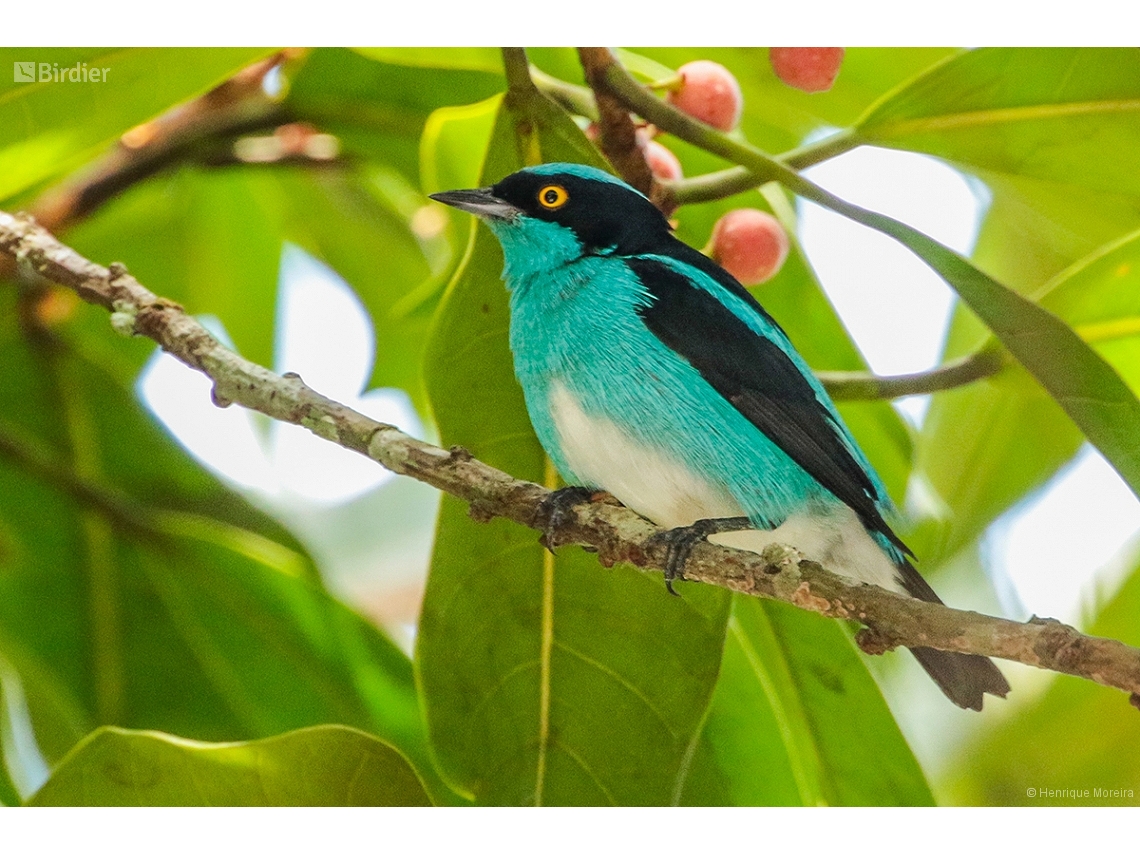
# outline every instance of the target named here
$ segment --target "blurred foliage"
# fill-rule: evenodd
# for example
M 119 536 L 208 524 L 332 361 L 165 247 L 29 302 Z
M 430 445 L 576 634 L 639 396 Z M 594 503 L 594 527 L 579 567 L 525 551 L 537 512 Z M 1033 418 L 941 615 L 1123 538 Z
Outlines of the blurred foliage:
M 8 267 L 0 295 L 0 800 L 9 804 L 931 804 L 929 785 L 845 627 L 793 609 L 682 583 L 680 599 L 667 596 L 658 578 L 621 567 L 605 570 L 578 548 L 544 553 L 532 532 L 501 521 L 476 526 L 458 501 L 443 499 L 414 658 L 327 590 L 319 569 L 287 529 L 203 470 L 139 404 L 134 384 L 154 345 L 112 335 L 104 311 L 22 279 Z M 207 118 L 173 138 L 118 144 L 121 134 L 183 106 L 270 52 L 262 49 L 0 49 L 0 69 L 22 60 L 109 69 L 107 83 L 0 83 L 0 208 L 31 210 L 79 251 L 102 263 L 122 260 L 150 289 L 219 320 L 244 356 L 272 365 L 282 250 L 290 243 L 326 263 L 350 284 L 372 321 L 378 346 L 370 386 L 402 388 L 442 438 L 517 476 L 556 486 L 512 376 L 499 245 L 465 216 L 430 203 L 427 193 L 492 182 L 525 164 L 562 159 L 605 166 L 577 118 L 529 88 L 508 89 L 499 49 L 328 48 L 285 52 L 262 90 L 242 90 L 239 104 L 205 100 Z M 864 142 L 935 155 L 984 184 L 991 198 L 972 263 L 1055 314 L 1088 344 L 1084 354 L 1031 343 L 1079 397 L 1095 383 L 1081 362 L 1093 351 L 1140 391 L 1140 122 L 1140 52 L 1114 49 L 850 49 L 833 90 L 809 95 L 780 83 L 761 49 L 644 48 L 618 54 L 641 80 L 659 79 L 693 58 L 715 59 L 734 71 L 745 99 L 740 138 L 776 154 L 844 128 Z M 937 396 L 917 433 L 885 401 L 844 403 L 842 413 L 900 505 L 917 483 L 926 499 L 905 523 L 929 573 L 952 577 L 997 518 L 1047 481 L 1084 440 L 1061 406 L 1014 363 L 993 377 Z M 1117 692 L 1062 676 L 1037 695 L 989 705 L 934 789 L 949 800 L 972 804 L 1038 803 L 1026 789 L 1135 788 L 1135 714 Z M 678 210 L 677 235 L 701 247 L 721 214 L 742 204 L 771 210 L 794 235 L 788 263 L 756 293 L 817 370 L 865 370 L 865 365 L 795 239 L 794 198 L 774 186 Z M 1122 586 L 1090 607 L 1091 631 L 1139 644 L 1140 570 L 1133 561 Z M 137 176 L 123 170 L 91 210 L 60 217 L 57 200 L 131 158 L 152 158 Z M 992 345 L 992 331 L 959 305 L 946 342 L 948 360 Z M 528 56 L 544 73 L 581 86 L 574 50 L 543 47 Z M 692 177 L 727 165 L 698 147 L 661 136 Z M 1098 427 L 1124 448 L 1137 446 L 1131 403 Z M 295 140 L 279 157 L 242 159 L 243 143 Z M 335 141 L 332 153 L 303 146 L 323 134 Z
M 300 806 L 427 806 L 432 803 L 414 770 L 395 749 L 370 735 L 341 726 L 325 724 L 251 742 L 215 745 L 170 737 L 161 733 L 125 731 L 119 728 L 100 728 L 84 739 L 64 759 L 49 782 L 29 802 L 36 806 Z M 188 781 L 201 782 L 198 786 L 186 787 Z

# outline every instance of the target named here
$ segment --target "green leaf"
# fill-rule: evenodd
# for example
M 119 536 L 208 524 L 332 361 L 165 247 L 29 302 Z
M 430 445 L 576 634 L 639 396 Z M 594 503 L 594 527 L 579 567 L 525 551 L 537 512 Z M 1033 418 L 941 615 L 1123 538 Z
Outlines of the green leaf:
M 503 97 L 497 95 L 475 104 L 440 108 L 428 117 L 420 143 L 421 185 L 426 194 L 450 190 L 473 187 L 478 183 L 491 134 Z
M 936 553 L 943 556 L 971 541 L 991 522 L 1030 491 L 1041 486 L 1078 450 L 1082 437 L 1059 408 L 1019 369 L 1010 367 L 1000 376 L 937 396 L 923 425 L 917 467 L 945 504 L 948 526 L 944 526 Z M 1134 233 L 1097 250 L 1034 290 L 1040 303 L 1078 331 L 1133 389 L 1140 389 L 1140 280 L 1140 234 Z M 950 347 L 984 347 L 987 341 L 957 317 Z
M 358 730 L 332 725 L 304 729 L 257 741 L 219 744 L 192 741 L 157 732 L 101 728 L 82 741 L 59 765 L 52 777 L 28 803 L 33 806 L 266 806 L 289 807 L 316 806 L 426 806 L 432 804 L 419 777 L 406 759 L 390 745 Z
M 0 49 L 0 67 L 12 70 L 14 61 L 32 61 L 74 68 L 85 63 L 88 69 L 106 69 L 106 82 L 54 82 L 16 83 L 6 71 L 0 78 L 0 201 L 97 155 L 105 146 L 127 130 L 181 102 L 205 92 L 270 51 L 264 48 L 82 48 Z
M 859 654 L 840 624 L 780 603 L 735 594 L 721 671 L 682 804 L 785 805 L 926 805 L 934 803 L 925 778 Z
M 923 559 L 945 557 L 978 536 L 995 518 L 1044 483 L 1079 449 L 1082 438 L 1078 429 L 1023 371 L 1011 366 L 1001 376 L 933 396 L 918 442 L 918 470 L 942 502 L 929 553 L 921 552 Z M 1130 225 L 1140 228 L 1140 217 L 1133 198 L 1025 177 L 978 171 L 993 193 L 974 251 L 974 263 L 1022 294 L 1041 294 L 1046 282 L 1115 238 Z M 992 335 L 973 313 L 959 303 L 952 318 L 942 359 L 948 360 L 977 351 L 992 342 Z M 1113 366 L 1124 371 L 1121 360 L 1109 359 Z
M 941 275 L 1054 399 L 1133 489 L 1140 495 L 1140 452 L 1133 439 L 1140 422 L 1140 402 L 1109 364 L 1054 315 L 983 273 L 965 258 L 914 229 L 888 217 L 857 209 L 844 203 L 827 206 L 890 235 L 912 250 Z M 820 201 L 816 193 L 808 197 Z
M 1023 294 L 1035 293 L 1044 283 L 1073 263 L 1140 226 L 1140 207 L 1135 196 L 1091 190 L 1074 184 L 975 170 L 975 174 L 986 184 L 992 195 L 973 253 L 974 262 L 991 275 Z M 975 348 L 975 344 L 956 344 L 961 354 Z
M 437 51 L 419 51 L 419 68 L 371 59 L 358 52 L 344 49 L 320 48 L 313 51 L 294 78 L 284 104 L 291 113 L 337 135 L 348 152 L 400 171 L 410 183 L 417 181 L 419 172 L 419 140 L 429 115 L 440 107 L 472 103 L 489 97 L 503 90 L 503 74 L 463 67 L 471 53 L 466 49 L 453 54 L 447 49 L 438 51 L 438 65 L 432 55 Z M 392 58 L 387 49 L 376 54 Z
M 935 516 L 919 550 L 924 562 L 940 562 L 979 536 L 992 521 L 1045 482 L 1081 447 L 1082 435 L 1060 408 L 1024 371 L 1010 366 L 999 375 L 935 395 L 916 444 L 915 474 L 933 490 L 937 506 L 927 509 Z
M 416 661 L 432 745 L 445 777 L 480 804 L 668 804 L 683 777 L 686 756 L 715 682 L 728 600 L 722 591 L 685 588 L 681 599 L 670 597 L 659 581 L 625 567 L 606 571 L 578 549 L 562 549 L 556 558 L 542 551 L 533 532 L 500 520 L 478 528 L 467 518 L 463 504 L 445 496 L 417 643 Z M 530 427 L 507 347 L 508 301 L 499 277 L 502 261 L 496 240 L 480 227 L 461 277 L 451 286 L 437 317 L 427 360 L 428 386 L 444 444 L 460 443 L 483 460 L 524 478 L 552 483 L 542 451 Z M 484 180 L 488 184 L 521 165 L 518 152 L 537 152 L 544 160 L 597 160 L 592 148 L 570 121 L 544 100 L 508 101 L 497 123 Z M 536 135 L 516 147 L 515 127 L 524 120 Z
M 929 153 L 967 166 L 1070 183 L 1113 193 L 1140 194 L 1140 167 L 1134 157 L 1120 155 L 1140 148 L 1140 52 L 1130 48 L 980 48 L 951 58 L 876 105 L 855 127 L 860 139 L 867 143 Z
M 335 721 L 365 728 L 391 740 L 419 762 L 426 748 L 408 659 L 369 624 L 327 594 L 303 550 L 289 534 L 192 464 L 112 377 L 62 348 L 29 345 L 16 321 L 15 293 L 8 289 L 0 329 L 0 369 L 12 380 L 0 388 L 0 562 L 0 653 L 21 677 L 40 748 L 49 761 L 57 760 L 80 735 L 100 723 L 159 728 L 188 737 L 217 740 L 262 737 L 300 726 Z
M 1097 344 L 1117 341 L 1140 334 L 1140 231 L 1136 231 L 1099 249 L 1048 282 L 1041 290 L 1041 303 L 1074 326 L 1090 343 Z
M 369 48 L 355 48 L 356 52 L 371 59 L 390 64 L 422 68 L 480 71 L 502 75 L 503 68 L 500 48 L 491 47 L 460 47 L 438 48 L 398 47 L 373 47 Z

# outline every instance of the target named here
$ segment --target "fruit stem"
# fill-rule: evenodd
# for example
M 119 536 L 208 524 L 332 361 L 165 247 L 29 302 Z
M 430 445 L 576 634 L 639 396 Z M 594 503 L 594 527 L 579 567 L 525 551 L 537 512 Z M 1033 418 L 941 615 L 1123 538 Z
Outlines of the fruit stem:
M 669 77 L 644 84 L 649 90 L 654 91 L 674 92 L 678 91 L 683 87 L 685 80 L 684 74 L 678 73 Z

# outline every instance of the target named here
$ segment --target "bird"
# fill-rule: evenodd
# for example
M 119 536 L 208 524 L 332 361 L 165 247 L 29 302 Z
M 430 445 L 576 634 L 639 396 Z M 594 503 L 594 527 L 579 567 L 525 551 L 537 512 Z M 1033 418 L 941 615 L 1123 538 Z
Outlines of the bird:
M 911 563 L 912 553 L 888 524 L 895 510 L 883 485 L 822 386 L 779 325 L 729 272 L 675 236 L 667 218 L 644 194 L 601 169 L 573 163 L 549 163 L 518 170 L 489 187 L 431 194 L 434 200 L 478 216 L 501 243 L 510 310 L 509 340 L 515 371 L 536 436 L 569 488 L 557 492 L 578 501 L 591 491 L 604 491 L 671 534 L 666 582 L 683 573 L 683 560 L 697 539 L 760 553 L 770 543 L 792 544 L 806 557 L 848 578 L 930 602 L 942 602 Z M 1004 698 L 1010 687 L 994 663 L 979 655 L 912 647 L 915 657 L 954 705 L 981 711 L 985 693 Z

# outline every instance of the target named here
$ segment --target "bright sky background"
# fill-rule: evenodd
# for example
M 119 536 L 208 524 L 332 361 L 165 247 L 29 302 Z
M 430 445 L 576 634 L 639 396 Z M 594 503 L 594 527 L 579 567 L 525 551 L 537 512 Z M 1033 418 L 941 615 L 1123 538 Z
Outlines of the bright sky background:
M 334 523 L 337 505 L 351 513 L 375 487 L 390 489 L 391 477 L 367 460 L 317 438 L 300 428 L 266 421 L 235 406 L 221 411 L 210 403 L 208 380 L 160 353 L 140 379 L 140 394 L 186 447 L 206 465 L 287 523 L 327 562 L 335 563 L 336 544 L 321 536 Z M 1009 616 L 1048 615 L 1071 621 L 1079 618 L 1082 589 L 1140 528 L 1140 504 L 1098 453 L 1086 447 L 1049 487 L 1006 515 L 988 534 L 985 551 Z M 939 277 L 895 241 L 811 204 L 800 207 L 801 241 L 829 295 L 874 371 L 885 374 L 919 371 L 936 365 L 954 295 Z M 355 295 L 333 272 L 294 247 L 285 248 L 277 329 L 276 371 L 297 371 L 314 389 L 421 437 L 423 429 L 402 392 L 383 390 L 362 394 L 376 347 L 370 322 Z M 863 148 L 810 169 L 810 178 L 848 200 L 904 220 L 961 252 L 970 252 L 986 202 L 985 190 L 934 159 L 910 153 Z M 418 548 L 406 548 L 398 570 L 386 570 L 401 586 L 426 567 L 432 505 L 428 502 Z M 338 591 L 368 590 L 367 561 L 357 556 L 350 585 L 330 580 Z M 921 396 L 898 402 L 900 411 L 919 424 L 929 400 Z M 372 542 L 380 552 L 392 531 L 377 519 Z

